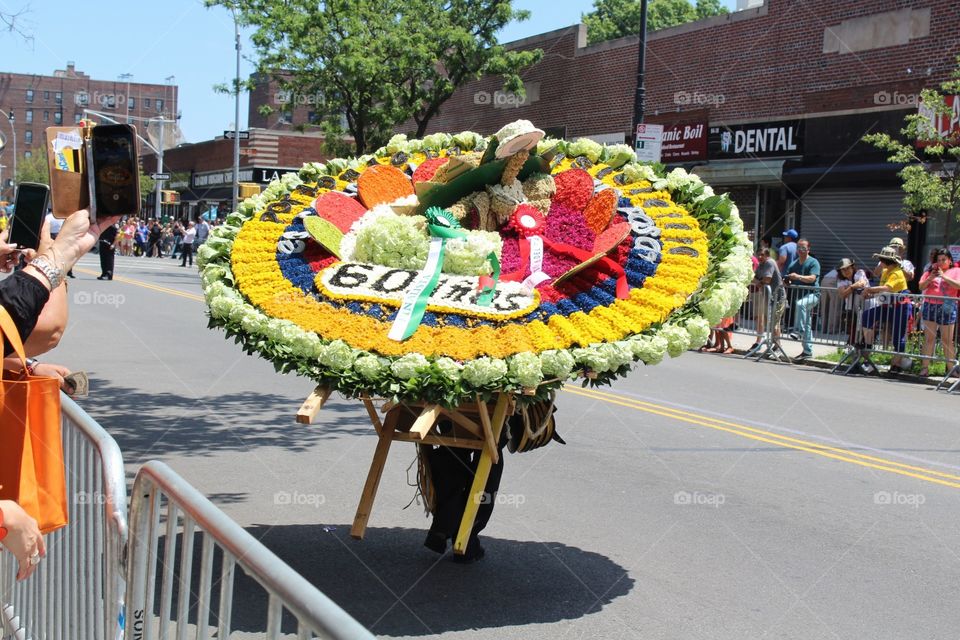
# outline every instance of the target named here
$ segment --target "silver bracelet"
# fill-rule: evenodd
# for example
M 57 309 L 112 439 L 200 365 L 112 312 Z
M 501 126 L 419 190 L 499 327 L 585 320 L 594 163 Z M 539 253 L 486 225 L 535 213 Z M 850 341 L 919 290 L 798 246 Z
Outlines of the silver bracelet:
M 41 255 L 33 259 L 29 264 L 34 267 L 46 277 L 50 284 L 51 291 L 57 288 L 64 280 L 64 273 L 62 269 L 56 266 L 47 258 Z

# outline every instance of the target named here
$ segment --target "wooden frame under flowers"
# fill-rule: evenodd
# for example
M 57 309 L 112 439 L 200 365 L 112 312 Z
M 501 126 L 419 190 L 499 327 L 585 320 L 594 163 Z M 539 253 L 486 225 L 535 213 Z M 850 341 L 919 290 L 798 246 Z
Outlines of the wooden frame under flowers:
M 351 529 L 351 536 L 356 539 L 363 539 L 392 442 L 412 442 L 419 445 L 430 445 L 481 450 L 481 455 L 453 548 L 455 554 L 461 555 L 465 552 L 492 465 L 499 462 L 499 451 L 497 445 L 507 418 L 514 413 L 516 405 L 515 395 L 509 391 L 498 391 L 489 402 L 478 394 L 474 402 L 462 404 L 451 408 L 428 402 L 384 402 L 379 412 L 375 400 L 365 394 L 361 398 L 378 438 L 377 444 Z M 317 387 L 305 401 L 296 415 L 299 424 L 312 424 L 332 392 L 328 387 Z M 450 420 L 453 428 L 450 435 L 441 435 L 435 431 L 440 420 Z M 533 389 L 528 392 L 532 396 L 537 391 Z

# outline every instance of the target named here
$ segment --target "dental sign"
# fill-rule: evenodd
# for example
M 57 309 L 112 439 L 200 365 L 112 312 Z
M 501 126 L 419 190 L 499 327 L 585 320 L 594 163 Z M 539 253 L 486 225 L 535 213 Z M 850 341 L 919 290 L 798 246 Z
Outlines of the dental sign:
M 710 159 L 741 159 L 795 156 L 803 154 L 804 121 L 799 120 L 717 126 L 710 126 L 708 141 L 708 154 Z

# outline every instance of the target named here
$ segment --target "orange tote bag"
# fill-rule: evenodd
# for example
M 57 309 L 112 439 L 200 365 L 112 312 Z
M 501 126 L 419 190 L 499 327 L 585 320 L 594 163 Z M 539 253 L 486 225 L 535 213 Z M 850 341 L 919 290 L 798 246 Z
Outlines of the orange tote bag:
M 27 375 L 23 345 L 13 320 L 5 309 L 0 306 L 0 346 L 5 335 L 13 347 L 23 366 L 22 373 L 2 372 L 2 384 L 0 388 L 0 499 L 14 500 L 37 521 L 41 532 L 48 533 L 66 525 L 68 521 L 67 500 L 61 430 L 61 412 L 59 384 L 57 378 Z

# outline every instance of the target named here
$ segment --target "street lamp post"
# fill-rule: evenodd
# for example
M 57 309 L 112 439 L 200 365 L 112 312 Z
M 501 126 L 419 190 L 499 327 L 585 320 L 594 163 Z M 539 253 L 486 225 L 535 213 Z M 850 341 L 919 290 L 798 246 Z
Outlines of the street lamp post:
M 633 129 L 630 135 L 635 138 L 637 125 L 642 123 L 644 118 L 645 104 L 645 56 L 647 25 L 647 10 L 648 0 L 641 0 L 641 9 L 638 52 L 638 65 L 637 70 L 633 122 Z
M 235 94 L 235 111 L 234 134 L 233 165 L 232 194 L 232 207 L 231 212 L 237 211 L 238 207 L 239 185 L 239 169 L 240 147 L 239 125 L 240 103 L 240 53 L 241 49 L 239 29 L 237 18 L 236 9 L 231 6 L 230 9 L 232 14 L 235 30 L 236 69 L 234 90 Z
M 17 177 L 17 139 L 15 127 L 15 119 L 13 113 L 0 110 L 0 114 L 6 117 L 11 127 L 13 144 L 13 163 L 12 167 L 13 173 L 13 181 L 15 184 Z M 1 184 L 0 188 L 2 188 Z
M 121 81 L 126 80 L 126 92 L 123 103 L 127 112 L 126 122 L 129 123 L 131 122 L 129 102 L 130 98 L 130 80 L 134 75 L 131 73 L 124 73 L 117 76 Z

